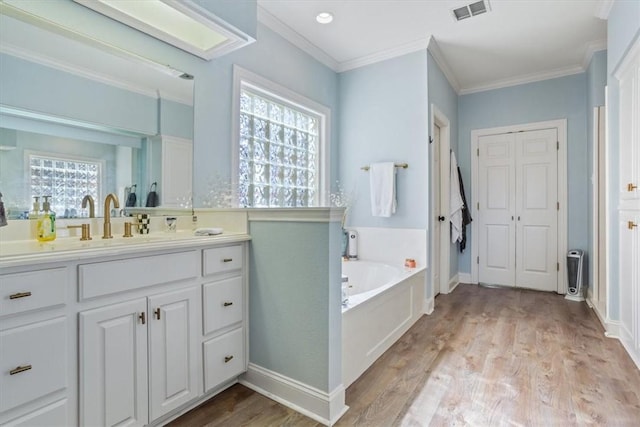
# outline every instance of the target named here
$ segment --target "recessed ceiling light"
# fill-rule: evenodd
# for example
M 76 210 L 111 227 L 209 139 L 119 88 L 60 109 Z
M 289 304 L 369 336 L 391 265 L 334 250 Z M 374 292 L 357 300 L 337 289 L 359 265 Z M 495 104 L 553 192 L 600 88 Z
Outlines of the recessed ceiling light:
M 321 24 L 328 24 L 333 21 L 333 16 L 331 13 L 327 12 L 320 12 L 316 17 L 316 21 Z

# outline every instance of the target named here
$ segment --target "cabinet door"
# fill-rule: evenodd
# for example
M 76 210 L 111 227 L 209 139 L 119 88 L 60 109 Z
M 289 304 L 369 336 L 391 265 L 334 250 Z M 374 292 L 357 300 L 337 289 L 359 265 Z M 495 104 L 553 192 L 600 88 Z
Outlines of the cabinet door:
M 639 313 L 640 292 L 638 288 L 640 279 L 640 267 L 638 263 L 640 256 L 640 211 L 621 211 L 619 227 L 619 272 L 620 294 L 620 318 L 621 326 L 620 337 L 630 345 L 635 342 L 631 347 L 636 348 L 640 335 Z
M 147 381 L 147 350 L 146 299 L 142 298 L 127 302 L 87 311 L 80 313 L 80 424 L 95 426 L 144 426 L 148 420 Z
M 201 388 L 199 381 L 202 376 L 201 362 L 199 364 L 199 321 L 199 293 L 196 287 L 184 290 L 158 295 L 149 298 L 148 312 L 150 317 L 149 324 L 150 344 L 149 348 L 150 396 L 150 416 L 152 420 L 157 418 L 198 396 Z
M 626 201 L 629 207 L 636 209 L 640 207 L 637 202 L 640 198 L 640 40 L 636 42 L 625 58 L 616 76 L 619 80 L 619 117 L 620 149 L 620 200 L 623 205 Z

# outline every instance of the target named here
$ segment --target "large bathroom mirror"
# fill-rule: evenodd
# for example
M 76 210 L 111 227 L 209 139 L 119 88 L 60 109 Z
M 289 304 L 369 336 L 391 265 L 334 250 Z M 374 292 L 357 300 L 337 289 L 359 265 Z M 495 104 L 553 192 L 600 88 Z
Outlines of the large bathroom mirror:
M 102 203 L 107 194 L 115 193 L 120 200 L 120 206 L 145 206 L 149 191 L 154 190 L 159 197 L 156 205 L 175 208 L 184 207 L 191 201 L 193 120 L 193 77 L 180 71 L 150 61 L 119 49 L 106 49 L 94 40 L 89 44 L 80 37 L 71 37 L 40 25 L 35 22 L 0 13 L 0 189 L 9 219 L 28 218 L 36 196 L 42 206 L 43 196 L 51 196 L 51 207 L 59 217 L 83 217 L 90 213 L 80 205 L 85 195 L 91 195 L 95 203 L 95 216 L 103 216 Z

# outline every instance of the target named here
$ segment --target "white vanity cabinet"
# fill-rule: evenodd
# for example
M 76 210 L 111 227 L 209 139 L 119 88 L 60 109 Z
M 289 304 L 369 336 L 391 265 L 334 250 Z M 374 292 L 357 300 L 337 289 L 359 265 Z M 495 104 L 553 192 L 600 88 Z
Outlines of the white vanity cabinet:
M 67 289 L 70 283 L 68 268 L 61 267 L 35 270 L 0 275 L 0 425 L 31 425 L 66 426 L 71 422 L 68 416 L 68 389 L 71 385 L 68 366 L 70 352 L 68 339 L 69 320 L 65 310 L 67 303 Z
M 82 393 L 80 398 L 81 404 L 81 425 L 145 425 L 150 420 L 156 419 L 197 397 L 200 391 L 197 353 L 199 349 L 198 292 L 196 287 L 133 300 L 80 313 L 80 356 Z
M 36 269 L 35 264 L 12 266 L 0 276 L 0 426 L 34 425 L 59 426 L 149 426 L 161 425 L 202 403 L 232 384 L 247 367 L 247 305 L 246 258 L 248 236 L 243 234 L 236 237 L 197 239 L 192 245 L 164 246 L 160 249 L 139 249 L 62 259 L 46 268 Z M 0 266 L 6 265 L 6 259 L 0 259 Z
M 203 345 L 204 363 L 204 385 L 205 391 L 213 390 L 220 385 L 247 370 L 247 327 L 246 323 L 247 297 L 244 248 L 241 244 L 203 250 L 203 274 L 205 281 L 203 285 L 203 331 L 205 338 Z
M 80 340 L 80 364 L 81 368 L 80 421 L 81 425 L 144 425 L 198 396 L 200 390 L 197 352 L 199 344 L 199 294 L 196 288 L 200 251 L 183 251 L 84 264 L 78 266 L 80 298 L 87 301 L 114 298 L 125 301 L 80 312 L 79 318 Z

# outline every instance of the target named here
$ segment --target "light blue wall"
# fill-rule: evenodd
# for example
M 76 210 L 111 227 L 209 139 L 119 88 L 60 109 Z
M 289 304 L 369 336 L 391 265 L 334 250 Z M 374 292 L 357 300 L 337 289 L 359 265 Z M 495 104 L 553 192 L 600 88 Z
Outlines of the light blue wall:
M 619 128 L 618 124 L 619 116 L 619 89 L 617 80 L 613 75 L 621 60 L 634 41 L 640 37 L 640 2 L 617 0 L 613 5 L 608 18 L 607 51 L 607 74 L 608 96 L 607 102 L 608 120 L 608 131 L 607 142 L 609 150 L 609 161 L 607 167 L 613 172 L 609 175 L 610 181 L 608 186 L 610 206 L 609 213 L 612 226 L 609 231 L 610 245 L 610 263 L 611 267 L 608 272 L 609 278 L 609 305 L 607 315 L 614 320 L 619 320 L 619 277 L 617 268 L 619 260 L 619 252 L 618 248 L 619 240 L 617 222 L 618 224 L 618 215 L 617 211 L 619 186 L 619 177 L 616 172 L 619 167 Z
M 413 53 L 342 73 L 339 77 L 340 115 L 340 180 L 346 191 L 355 191 L 356 198 L 348 214 L 347 225 L 360 227 L 427 228 L 428 182 L 428 119 L 427 68 L 426 51 Z M 396 214 L 389 218 L 373 217 L 371 213 L 369 175 L 360 167 L 382 161 L 406 162 L 410 167 L 397 170 L 397 197 L 398 205 Z
M 258 24 L 258 41 L 242 49 L 206 64 L 196 75 L 195 92 L 195 123 L 194 170 L 196 178 L 194 185 L 194 192 L 201 195 L 207 193 L 207 181 L 216 173 L 224 177 L 230 177 L 232 141 L 232 69 L 235 64 L 288 88 L 327 107 L 332 110 L 330 144 L 329 148 L 331 181 L 336 181 L 338 165 L 338 141 L 337 92 L 338 79 L 336 73 L 297 48 L 263 25 Z
M 1 79 L 0 104 L 34 112 L 39 112 L 58 117 L 146 135 L 155 135 L 158 129 L 157 99 L 82 77 L 5 54 L 0 53 L 0 73 Z M 163 100 L 162 130 L 168 135 L 191 139 L 193 132 L 193 107 L 172 101 Z
M 586 73 L 505 88 L 459 96 L 459 118 L 458 161 L 465 184 L 470 182 L 470 130 L 567 118 L 568 156 L 568 248 L 588 249 L 587 202 L 588 198 L 587 137 L 587 90 Z M 459 256 L 459 271 L 467 273 L 471 271 L 470 250 Z M 470 204 L 474 203 L 469 194 L 467 199 Z M 470 238 L 468 242 L 469 248 L 472 242 Z
M 450 125 L 450 148 L 458 155 L 458 97 L 429 51 L 428 56 L 428 84 L 429 106 L 429 129 L 432 130 L 431 115 L 431 110 L 433 104 L 448 118 Z M 450 266 L 449 279 L 455 276 L 458 271 L 458 245 L 454 244 L 450 246 Z M 469 181 L 465 182 L 467 193 L 470 188 Z M 430 207 L 430 217 L 435 215 Z M 469 228 L 466 235 L 471 233 Z M 471 246 L 467 246 L 468 251 Z M 431 255 L 429 250 L 426 252 Z
M 588 284 L 591 288 L 593 284 L 593 264 L 591 255 L 594 253 L 594 247 L 593 236 L 591 231 L 593 226 L 593 186 L 592 177 L 594 172 L 593 168 L 594 144 L 594 116 L 593 112 L 594 108 L 605 104 L 605 95 L 607 60 L 607 51 L 598 51 L 593 56 L 586 72 L 587 84 L 587 139 L 588 143 L 587 148 L 587 163 L 589 183 L 588 202 L 588 247 L 587 258 L 589 270 L 588 279 Z
M 249 232 L 252 237 L 250 256 L 250 297 L 249 301 L 250 319 L 250 362 L 326 392 L 334 390 L 341 382 L 341 354 L 340 245 L 339 224 L 304 222 L 273 222 L 251 221 Z

